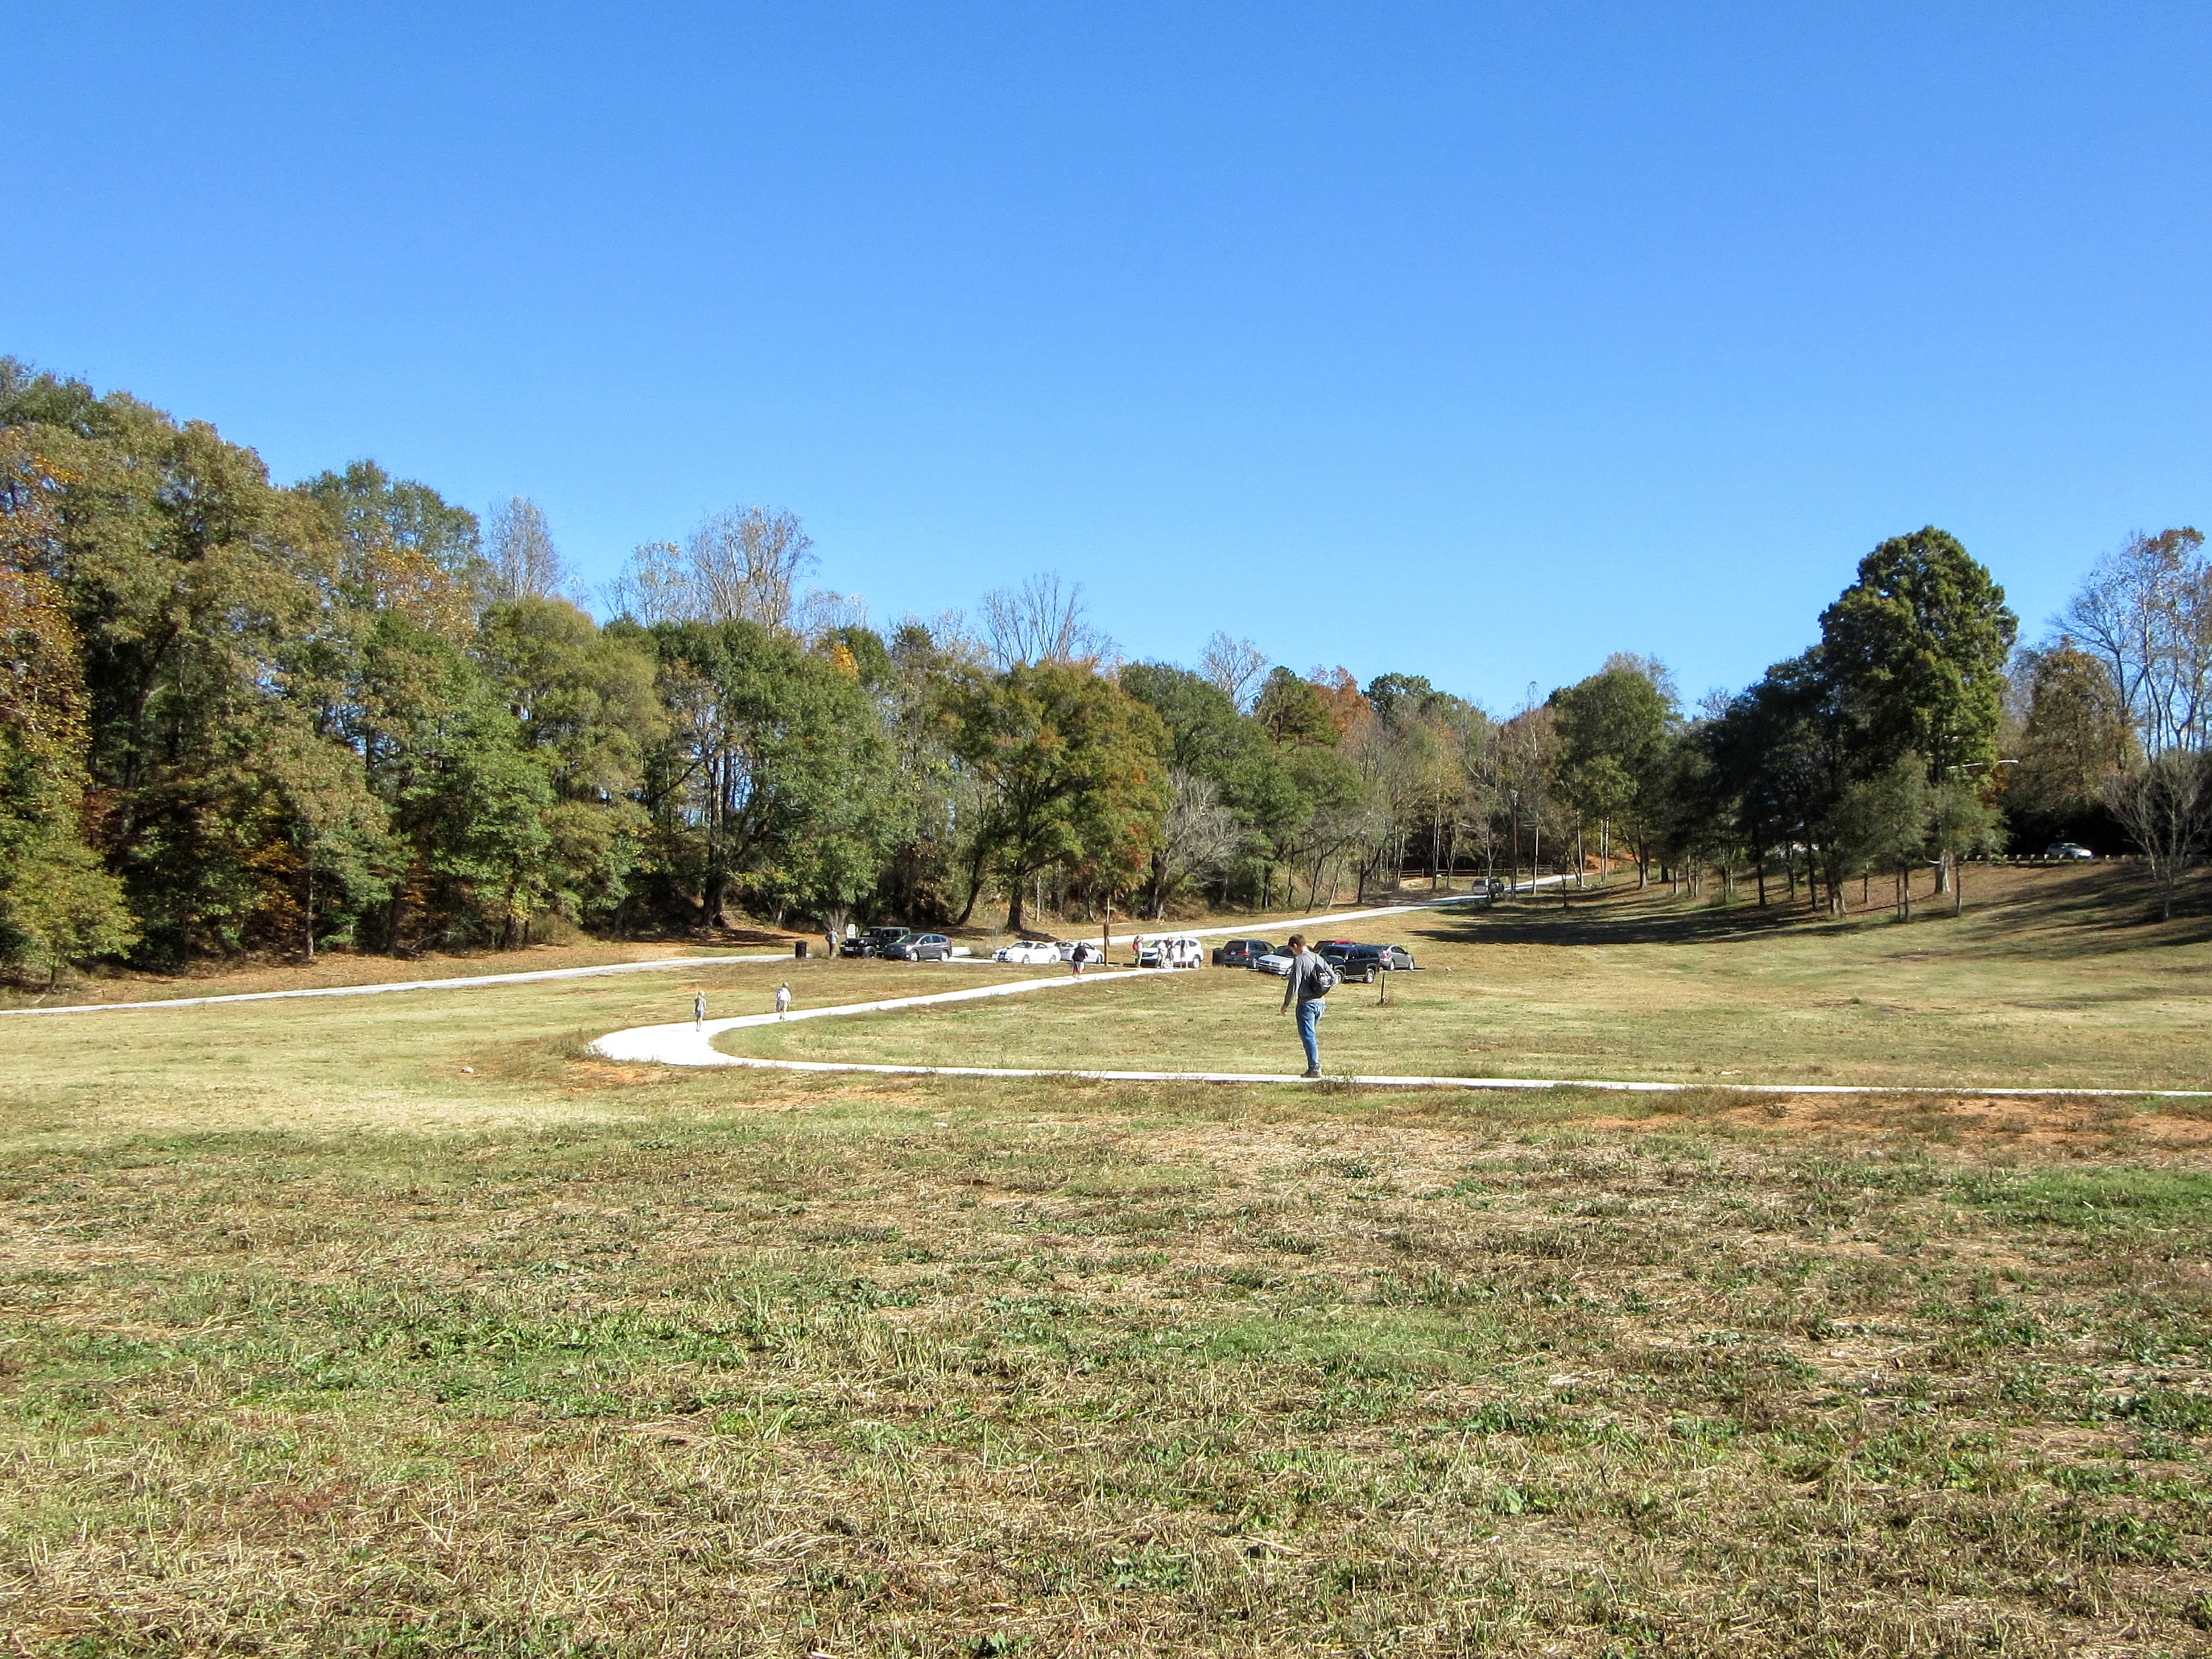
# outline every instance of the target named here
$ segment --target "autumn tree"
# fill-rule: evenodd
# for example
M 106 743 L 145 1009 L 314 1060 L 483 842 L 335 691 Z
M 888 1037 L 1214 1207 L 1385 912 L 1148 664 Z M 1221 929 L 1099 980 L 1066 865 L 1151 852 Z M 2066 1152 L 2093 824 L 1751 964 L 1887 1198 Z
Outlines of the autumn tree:
M 2019 737 L 2018 764 L 2005 781 L 2003 802 L 2008 814 L 2030 844 L 2058 838 L 2098 841 L 2108 837 L 2113 826 L 2106 812 L 2106 781 L 2135 768 L 2142 755 L 2126 704 L 2106 661 L 2063 638 L 2053 647 L 2021 653 L 2027 681 L 2027 708 Z

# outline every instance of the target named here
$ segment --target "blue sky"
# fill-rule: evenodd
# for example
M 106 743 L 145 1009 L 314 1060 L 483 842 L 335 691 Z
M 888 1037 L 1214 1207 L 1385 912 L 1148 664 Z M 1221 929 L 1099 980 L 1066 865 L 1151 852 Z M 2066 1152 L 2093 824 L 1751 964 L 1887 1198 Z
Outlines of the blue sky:
M 1816 614 L 1881 537 L 1936 522 L 1993 568 L 2033 635 L 2095 556 L 2135 528 L 2205 520 L 2208 511 L 2212 11 L 2200 6 L 1137 6 L 122 7 L 87 4 L 10 13 L 9 206 L 0 233 L 0 349 L 215 422 L 289 480 L 367 455 L 480 510 L 512 492 L 538 499 L 571 561 L 600 581 L 630 548 L 738 501 L 790 507 L 816 536 L 823 586 L 866 595 L 878 619 L 939 611 L 1043 568 L 1083 583 L 1095 617 L 1134 655 L 1192 659 L 1216 627 L 1252 637 L 1279 661 L 1419 672 L 1499 708 L 1589 672 L 1614 648 L 1661 655 L 1690 692 L 1743 684 L 1812 637 Z

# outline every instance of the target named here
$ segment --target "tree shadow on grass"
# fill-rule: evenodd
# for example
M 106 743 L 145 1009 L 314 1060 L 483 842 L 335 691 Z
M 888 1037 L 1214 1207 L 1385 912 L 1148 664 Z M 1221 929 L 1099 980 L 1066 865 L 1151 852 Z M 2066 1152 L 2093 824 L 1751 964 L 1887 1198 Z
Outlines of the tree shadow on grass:
M 1564 903 L 1551 896 L 1504 901 L 1491 909 L 1455 914 L 1443 913 L 1419 926 L 1418 933 L 1438 943 L 1580 945 L 1638 944 L 1699 945 L 1770 935 L 1796 927 L 1850 926 L 1823 918 L 1808 920 L 1801 900 L 1794 912 L 1786 902 L 1772 899 L 1764 910 L 1748 898 L 1734 904 L 1716 904 L 1706 899 L 1674 898 L 1630 888 L 1620 890 L 1585 889 Z
M 1810 913 L 1802 888 L 1796 900 L 1771 889 L 1765 908 L 1747 896 L 1733 903 L 1671 896 L 1651 889 L 1582 890 L 1564 903 L 1549 896 L 1506 900 L 1492 909 L 1438 915 L 1408 931 L 1440 944 L 1574 945 L 1706 945 L 1790 934 L 1855 935 L 1871 928 L 1928 928 L 1927 945 L 1984 957 L 2046 957 L 2059 954 L 2106 955 L 2212 942 L 2212 871 L 2196 872 L 2183 886 L 2171 921 L 2158 921 L 2156 896 L 2141 872 L 2126 866 L 2088 871 L 2052 870 L 2048 884 L 2036 883 L 2037 871 L 2016 872 L 2008 888 L 1983 896 L 1990 872 L 1969 865 L 1965 871 L 1966 915 L 1954 917 L 1948 896 L 1917 896 L 1911 922 L 1899 924 L 1881 902 L 1841 917 Z

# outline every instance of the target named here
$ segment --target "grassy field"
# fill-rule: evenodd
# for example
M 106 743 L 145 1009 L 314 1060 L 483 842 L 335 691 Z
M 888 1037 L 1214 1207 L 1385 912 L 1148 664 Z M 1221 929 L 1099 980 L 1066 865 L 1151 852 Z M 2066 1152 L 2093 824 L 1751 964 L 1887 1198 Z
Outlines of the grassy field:
M 16 1653 L 501 1655 L 1512 1654 L 2150 1655 L 2212 1652 L 2212 1118 L 2191 1103 L 1646 1099 L 847 1079 L 613 1066 L 580 1057 L 585 1036 L 689 1012 L 682 973 L 458 993 L 6 1021 L 0 1031 L 0 1624 Z M 1663 1029 L 1721 972 L 1762 1024 L 1779 1021 L 1784 972 L 1811 998 L 1863 998 L 1967 1029 L 1968 998 L 1926 961 L 2000 915 L 1905 928 L 1766 931 L 1646 903 L 1570 920 L 1504 911 L 1437 950 L 1512 954 L 1528 1008 L 1625 1009 Z M 2075 997 L 2130 1066 L 2186 1067 L 2186 1054 L 2142 1040 L 2156 1004 L 2201 1022 L 2205 944 L 2187 928 L 2128 930 L 2091 877 L 2014 902 L 2007 997 Z M 803 1005 L 988 981 L 993 969 L 813 963 L 711 969 L 715 1012 L 748 1012 L 787 977 Z M 1805 1024 L 1806 1065 L 1876 1064 L 1885 1056 L 1820 1046 L 1849 1024 Z M 889 1043 L 895 1028 L 837 1020 L 765 1035 Z M 937 1042 L 981 1008 L 910 1020 L 902 1042 Z M 1038 1011 L 1118 1006 L 1103 988 L 1037 999 Z M 1695 1044 L 1648 1036 L 1651 1064 L 1688 1063 Z
M 2134 925 L 2123 877 L 2107 872 L 1974 872 L 1977 903 L 1962 919 L 1931 913 L 1907 926 L 1863 917 L 1831 926 L 1782 925 L 1774 911 L 1685 905 L 1625 887 L 1578 896 L 1571 910 L 1549 898 L 1380 924 L 1414 951 L 1423 970 L 1393 983 L 1387 1006 L 1376 989 L 1349 985 L 1331 996 L 1324 1028 L 1325 1068 L 1333 1073 L 1729 1081 L 2212 1088 L 2212 936 L 2200 918 L 2159 930 Z M 1223 969 L 1059 998 L 988 1003 L 939 1011 L 924 1021 L 905 1013 L 729 1035 L 731 1052 L 793 1058 L 1105 1069 L 1296 1071 L 1304 1063 L 1290 1021 L 1279 1012 L 1282 981 Z M 1352 924 L 1349 932 L 1364 939 L 1378 923 Z

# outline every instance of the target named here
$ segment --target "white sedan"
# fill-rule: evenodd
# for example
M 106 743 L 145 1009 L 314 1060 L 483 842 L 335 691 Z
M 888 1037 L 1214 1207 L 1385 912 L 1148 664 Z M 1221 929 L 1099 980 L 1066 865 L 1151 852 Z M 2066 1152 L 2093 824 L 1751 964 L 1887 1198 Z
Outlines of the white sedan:
M 1286 976 L 1291 973 L 1293 959 L 1290 955 L 1277 951 L 1258 957 L 1250 965 L 1259 971 L 1278 976 Z
M 1062 960 L 1058 946 L 1051 941 L 1017 941 L 995 951 L 993 958 L 998 962 L 1018 965 L 1054 965 Z

